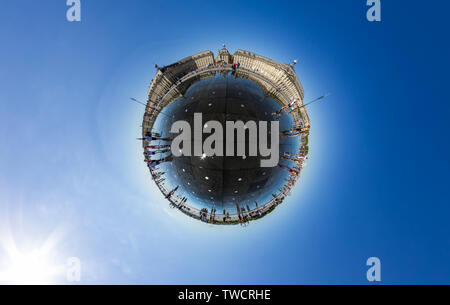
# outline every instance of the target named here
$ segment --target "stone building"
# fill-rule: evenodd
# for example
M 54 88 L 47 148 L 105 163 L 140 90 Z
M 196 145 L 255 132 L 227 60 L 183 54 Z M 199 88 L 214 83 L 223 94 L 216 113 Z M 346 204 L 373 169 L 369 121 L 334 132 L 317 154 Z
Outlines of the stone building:
M 285 106 L 294 100 L 298 100 L 300 104 L 303 104 L 304 94 L 303 88 L 296 74 L 292 64 L 288 64 L 280 63 L 268 58 L 249 51 L 241 50 L 237 50 L 232 56 L 224 46 L 219 50 L 216 58 L 214 58 L 214 53 L 208 50 L 200 52 L 163 67 L 156 66 L 157 72 L 150 85 L 148 93 L 148 101 L 146 111 L 143 122 L 143 134 L 151 131 L 157 112 L 181 96 L 183 91 L 189 84 L 189 80 L 210 77 L 217 72 L 232 71 L 232 64 L 239 64 L 240 68 L 237 71 L 237 76 L 248 79 L 260 86 L 267 95 L 273 97 L 281 106 Z M 292 115 L 301 117 L 305 124 L 309 125 L 309 119 L 305 108 L 300 108 L 298 112 Z

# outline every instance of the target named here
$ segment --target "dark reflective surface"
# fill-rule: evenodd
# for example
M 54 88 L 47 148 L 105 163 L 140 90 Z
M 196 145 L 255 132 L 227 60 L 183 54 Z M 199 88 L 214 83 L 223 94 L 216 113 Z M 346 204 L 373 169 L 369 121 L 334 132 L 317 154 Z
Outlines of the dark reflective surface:
M 266 168 L 260 167 L 260 157 L 220 157 L 216 156 L 203 158 L 194 156 L 190 157 L 173 157 L 173 161 L 164 163 L 159 166 L 160 171 L 165 171 L 165 185 L 170 189 L 179 186 L 178 194 L 188 197 L 188 205 L 198 208 L 230 209 L 235 210 L 236 203 L 243 207 L 247 205 L 252 209 L 256 208 L 255 201 L 260 206 L 272 199 L 272 194 L 279 193 L 279 189 L 284 185 L 289 173 L 277 167 Z M 154 131 L 161 133 L 164 137 L 175 137 L 170 131 L 173 122 L 183 120 L 190 123 L 192 130 L 194 125 L 194 113 L 202 113 L 204 125 L 207 121 L 214 120 L 221 122 L 225 132 L 225 122 L 241 120 L 245 122 L 252 120 L 257 122 L 278 120 L 280 124 L 280 131 L 290 129 L 293 125 L 293 121 L 290 115 L 284 115 L 280 118 L 274 118 L 272 114 L 277 111 L 280 107 L 275 101 L 264 96 L 263 91 L 256 85 L 248 80 L 236 78 L 230 75 L 225 76 L 217 75 L 212 78 L 201 80 L 190 86 L 183 96 L 164 108 L 158 117 L 154 126 Z M 287 151 L 297 153 L 300 145 L 298 138 L 280 138 L 280 154 Z M 248 153 L 248 137 L 246 137 L 246 148 Z M 210 134 L 204 134 L 203 140 L 207 138 Z M 166 144 L 162 142 L 154 144 Z

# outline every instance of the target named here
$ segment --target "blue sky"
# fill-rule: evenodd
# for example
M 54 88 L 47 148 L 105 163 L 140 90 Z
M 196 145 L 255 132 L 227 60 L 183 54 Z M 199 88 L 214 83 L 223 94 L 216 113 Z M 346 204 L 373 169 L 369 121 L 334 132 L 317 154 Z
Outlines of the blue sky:
M 449 283 L 450 214 L 448 179 L 450 146 L 447 139 L 449 107 L 447 90 L 449 78 L 448 3 L 441 1 L 431 4 L 419 2 L 382 1 L 382 23 L 369 23 L 365 17 L 367 8 L 364 1 L 250 1 L 204 2 L 130 1 L 82 0 L 82 23 L 67 23 L 65 0 L 27 1 L 2 1 L 0 13 L 0 217 L 0 238 L 13 240 L 21 252 L 31 251 L 51 239 L 55 244 L 48 258 L 51 264 L 63 264 L 68 256 L 79 257 L 82 263 L 82 283 L 215 284 L 367 284 L 365 262 L 371 255 L 381 258 L 383 283 Z M 143 108 L 129 102 L 129 96 L 145 100 L 148 86 L 155 72 L 154 64 L 164 65 L 206 48 L 216 52 L 224 42 L 230 50 L 247 49 L 285 63 L 298 59 L 296 70 L 309 100 L 328 92 L 333 93 L 327 100 L 311 107 L 310 159 L 292 196 L 269 216 L 246 227 L 217 227 L 194 221 L 170 209 L 154 185 L 143 162 L 140 144 L 134 139 L 139 135 Z M 7 268 L 10 259 L 4 247 L 0 252 L 0 268 Z

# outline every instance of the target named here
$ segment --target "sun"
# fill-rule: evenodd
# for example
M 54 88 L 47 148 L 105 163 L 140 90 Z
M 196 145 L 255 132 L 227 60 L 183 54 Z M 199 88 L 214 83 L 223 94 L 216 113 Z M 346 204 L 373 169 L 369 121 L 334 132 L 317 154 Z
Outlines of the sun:
M 46 255 L 39 249 L 27 254 L 19 253 L 10 259 L 10 264 L 6 271 L 0 274 L 0 282 L 4 281 L 9 284 L 32 285 L 39 285 L 52 284 L 55 277 L 63 272 L 63 268 L 58 266 L 54 266 L 48 262 Z
M 57 239 L 53 233 L 41 247 L 25 252 L 19 250 L 11 235 L 4 236 L 2 241 L 3 247 L 7 255 L 1 258 L 0 275 L 0 284 L 29 285 L 42 285 L 55 284 L 56 281 L 64 272 L 66 266 L 55 264 L 55 253 L 54 249 Z

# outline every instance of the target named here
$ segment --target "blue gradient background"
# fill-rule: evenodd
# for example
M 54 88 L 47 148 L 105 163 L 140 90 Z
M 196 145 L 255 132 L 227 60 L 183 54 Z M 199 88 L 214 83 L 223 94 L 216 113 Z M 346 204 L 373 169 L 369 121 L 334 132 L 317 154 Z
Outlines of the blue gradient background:
M 10 233 L 23 252 L 38 247 L 54 232 L 61 232 L 52 260 L 59 264 L 70 256 L 78 256 L 83 264 L 82 283 L 233 284 L 366 284 L 366 259 L 375 255 L 381 259 L 383 283 L 450 283 L 449 193 L 448 88 L 449 79 L 448 2 L 382 1 L 382 23 L 369 23 L 366 19 L 366 1 L 255 1 L 199 2 L 82 0 L 82 23 L 66 22 L 66 6 L 64 0 L 22 1 L 1 1 L 0 20 L 0 230 L 1 238 Z M 152 181 L 142 159 L 141 144 L 134 139 L 140 134 L 143 107 L 129 102 L 129 96 L 145 100 L 148 86 L 155 73 L 154 64 L 164 65 L 201 50 L 210 49 L 216 52 L 225 41 L 230 51 L 247 49 L 285 63 L 298 58 L 296 70 L 306 92 L 306 101 L 331 91 L 332 97 L 311 107 L 310 159 L 292 196 L 269 216 L 246 227 L 216 227 L 192 220 L 169 208 Z M 6 254 L 0 248 L 0 262 Z

